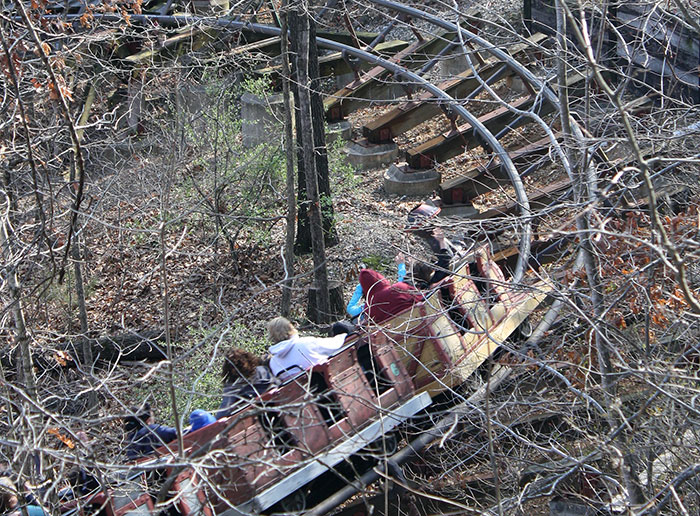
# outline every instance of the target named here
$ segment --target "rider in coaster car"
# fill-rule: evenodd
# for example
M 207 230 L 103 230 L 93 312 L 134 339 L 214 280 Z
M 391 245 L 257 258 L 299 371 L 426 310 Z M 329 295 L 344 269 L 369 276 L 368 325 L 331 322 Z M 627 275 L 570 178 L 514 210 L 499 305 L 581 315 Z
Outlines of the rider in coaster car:
M 343 346 L 346 333 L 341 333 L 332 337 L 299 336 L 297 329 L 285 317 L 277 317 L 268 322 L 267 326 L 270 339 L 273 344 L 269 350 L 271 356 L 269 365 L 272 373 L 281 380 L 289 378 L 315 365 L 326 361 L 328 357 Z
M 232 411 L 232 407 L 238 400 L 248 400 L 263 394 L 269 387 L 279 384 L 279 380 L 274 376 L 265 362 L 260 356 L 240 348 L 235 347 L 228 352 L 225 358 L 222 371 L 223 382 L 224 386 L 222 403 L 217 414 L 218 418 L 228 416 Z
M 8 477 L 0 477 L 0 514 L 7 516 L 21 516 L 25 509 L 28 516 L 45 516 L 46 514 L 42 508 L 38 505 L 28 504 L 24 504 L 22 509 L 20 502 L 20 494 L 15 486 L 14 482 Z
M 423 294 L 408 284 L 402 281 L 392 284 L 379 272 L 369 269 L 361 269 L 359 276 L 359 281 L 366 300 L 365 313 L 370 321 L 378 324 L 392 317 L 424 299 Z
M 151 454 L 155 449 L 175 440 L 177 437 L 177 432 L 175 428 L 153 423 L 154 421 L 152 414 L 150 404 L 146 403 L 143 407 L 131 407 L 130 414 L 124 421 L 125 430 L 127 434 L 128 444 L 126 450 L 127 458 L 131 460 Z

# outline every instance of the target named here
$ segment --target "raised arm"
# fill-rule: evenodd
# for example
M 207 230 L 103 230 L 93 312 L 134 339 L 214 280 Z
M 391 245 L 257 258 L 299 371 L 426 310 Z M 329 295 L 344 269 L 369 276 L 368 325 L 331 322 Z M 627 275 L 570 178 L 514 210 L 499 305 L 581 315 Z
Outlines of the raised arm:
M 364 308 L 364 304 L 362 301 L 363 292 L 362 285 L 358 284 L 346 308 L 347 313 L 352 317 L 355 317 L 361 314 L 361 313 Z

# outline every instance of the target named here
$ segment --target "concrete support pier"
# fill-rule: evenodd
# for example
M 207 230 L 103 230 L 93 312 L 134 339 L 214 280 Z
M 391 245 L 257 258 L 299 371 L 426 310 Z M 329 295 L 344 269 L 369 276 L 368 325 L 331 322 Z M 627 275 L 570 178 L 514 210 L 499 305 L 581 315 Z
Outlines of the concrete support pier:
M 362 139 L 355 142 L 351 142 L 346 145 L 343 150 L 347 157 L 348 161 L 355 169 L 359 171 L 382 167 L 394 161 L 398 156 L 398 145 L 394 143 L 378 144 L 370 144 L 366 139 Z
M 342 121 L 328 124 L 326 134 L 326 143 L 331 144 L 339 139 L 345 141 L 350 140 L 352 135 L 352 126 L 349 121 L 344 120 Z
M 265 143 L 270 143 L 282 137 L 283 131 L 283 113 L 284 109 L 283 96 L 279 94 L 262 97 L 249 93 L 244 93 L 241 98 L 242 140 L 244 146 L 250 148 Z
M 460 74 L 468 68 L 468 64 L 466 59 L 461 50 L 455 50 L 454 52 L 442 58 L 438 65 L 438 72 L 444 81 L 445 80 L 450 79 Z
M 384 175 L 384 187 L 387 193 L 402 195 L 424 195 L 429 194 L 438 189 L 441 179 L 441 174 L 433 169 L 415 169 L 409 168 L 406 162 L 398 165 L 392 164 Z

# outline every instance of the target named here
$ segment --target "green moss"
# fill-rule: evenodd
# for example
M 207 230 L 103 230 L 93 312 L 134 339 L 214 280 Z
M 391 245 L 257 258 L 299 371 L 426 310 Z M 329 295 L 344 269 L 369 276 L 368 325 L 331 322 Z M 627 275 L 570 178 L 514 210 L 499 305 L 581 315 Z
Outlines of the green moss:
M 373 269 L 383 274 L 389 274 L 393 272 L 393 261 L 390 259 L 383 256 L 377 255 L 369 255 L 364 257 L 362 261 L 365 267 L 368 268 Z

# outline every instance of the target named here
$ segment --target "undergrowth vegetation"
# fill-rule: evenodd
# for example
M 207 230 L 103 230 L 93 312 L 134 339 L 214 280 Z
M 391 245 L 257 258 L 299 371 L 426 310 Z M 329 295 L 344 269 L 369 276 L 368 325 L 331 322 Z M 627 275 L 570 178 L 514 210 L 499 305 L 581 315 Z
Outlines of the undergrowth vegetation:
M 225 250 L 224 255 L 234 274 L 240 274 L 255 250 L 275 245 L 281 234 L 272 229 L 280 223 L 285 209 L 285 184 L 286 166 L 282 135 L 282 120 L 276 119 L 268 128 L 269 140 L 249 148 L 242 143 L 241 96 L 246 92 L 263 98 L 272 94 L 270 82 L 264 79 L 246 80 L 232 84 L 210 73 L 204 73 L 202 89 L 205 97 L 199 101 L 200 109 L 180 116 L 177 125 L 164 118 L 160 124 L 165 148 L 172 144 L 172 155 L 165 154 L 164 161 L 174 160 L 171 166 L 160 170 L 160 184 L 155 191 L 166 200 L 162 203 L 169 233 L 177 235 L 193 235 L 202 249 Z M 220 299 L 200 299 L 199 317 L 179 332 L 181 336 L 172 344 L 177 351 L 175 377 L 177 411 L 186 426 L 188 413 L 197 408 L 215 412 L 221 400 L 221 370 L 224 354 L 235 346 L 263 355 L 268 345 L 262 323 L 250 326 L 235 321 L 235 316 L 222 311 L 223 321 L 215 322 L 202 316 L 209 306 L 214 312 L 222 312 Z M 174 424 L 168 386 L 171 378 L 164 367 L 124 394 L 129 403 L 135 405 L 147 400 L 159 409 L 159 420 Z M 342 151 L 345 142 L 339 139 L 328 145 L 329 167 L 335 196 L 343 197 L 358 181 L 353 168 L 347 162 Z M 134 229 L 133 239 L 157 239 L 157 219 L 137 218 L 125 230 Z M 368 258 L 368 265 L 381 270 L 389 270 L 389 263 L 384 264 L 380 256 Z M 335 199 L 326 199 L 331 205 Z

